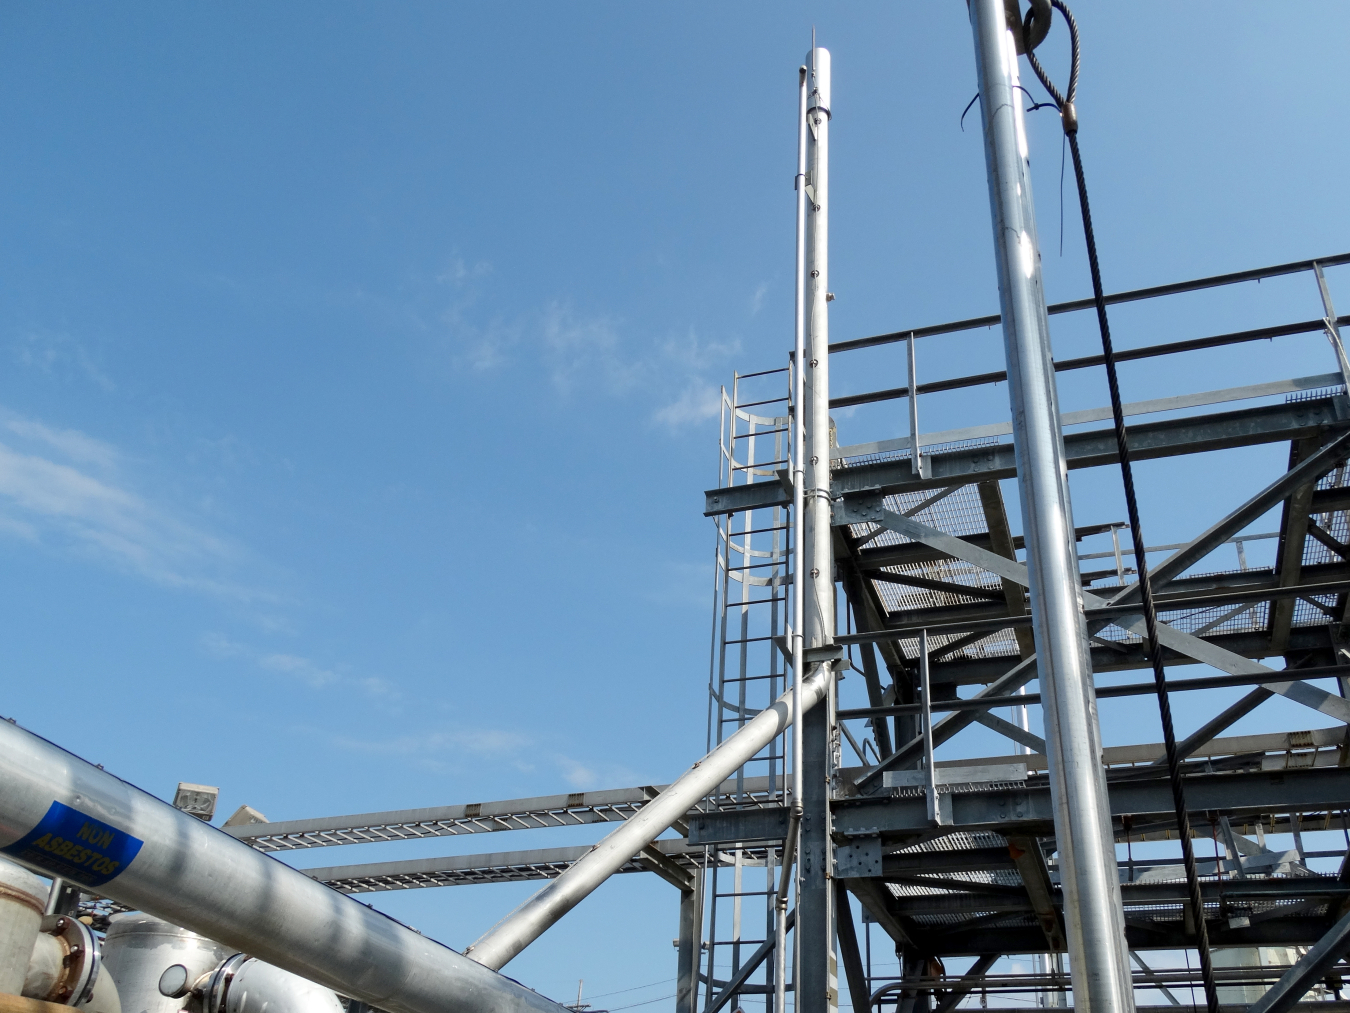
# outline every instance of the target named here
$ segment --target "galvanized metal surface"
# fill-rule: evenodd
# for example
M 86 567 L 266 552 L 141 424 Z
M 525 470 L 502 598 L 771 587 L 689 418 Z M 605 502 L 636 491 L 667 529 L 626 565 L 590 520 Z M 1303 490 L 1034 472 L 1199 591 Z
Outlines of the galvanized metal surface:
M 1343 395 L 1289 405 L 1273 405 L 1128 426 L 1132 459 L 1147 460 L 1300 439 L 1350 427 Z M 1011 444 L 990 445 L 930 454 L 930 478 L 922 479 L 914 474 L 907 459 L 856 465 L 835 472 L 831 486 L 835 496 L 856 492 L 901 492 L 913 489 L 934 489 L 967 482 L 1013 478 L 1018 474 L 1015 452 Z M 779 482 L 756 482 L 746 485 L 706 491 L 704 513 L 709 516 L 787 503 L 789 498 Z M 1109 429 L 1065 434 L 1065 466 L 1070 470 L 1116 464 L 1115 433 Z
M 1134 1006 L 1105 780 L 1099 762 L 1101 742 L 1083 614 L 1083 600 L 1040 261 L 1016 49 L 1002 0 L 972 0 L 971 11 L 1010 401 L 1038 674 L 1042 694 L 1056 845 L 1061 860 L 1065 931 L 1076 1005 L 1093 1013 L 1130 1013 Z
M 472 959 L 494 969 L 505 965 L 653 840 L 688 812 L 691 806 L 721 784 L 724 778 L 792 724 L 792 692 L 785 693 L 772 708 L 767 708 L 700 761 L 626 823 L 603 839 L 582 858 L 464 951 Z M 817 674 L 801 687 L 802 706 L 808 709 L 817 705 L 825 694 L 825 680 Z
M 186 969 L 185 979 L 190 984 L 209 972 L 232 953 L 231 949 L 211 939 L 142 912 L 116 914 L 111 920 L 103 947 L 104 972 L 116 983 L 119 998 L 128 1013 L 177 1013 L 184 1005 L 182 1000 L 162 994 L 158 986 L 162 975 L 170 966 L 181 965 Z
M 555 1003 L 315 881 L 7 721 L 0 723 L 0 848 L 14 844 L 50 818 L 55 803 L 141 843 L 127 863 L 97 889 L 107 897 L 189 929 L 392 1013 L 497 1013 L 504 1011 L 558 1013 Z
M 807 319 L 804 410 L 806 451 L 804 521 L 800 568 L 805 571 L 803 594 L 803 652 L 831 645 L 835 631 L 835 589 L 831 511 L 828 319 L 829 283 L 829 148 L 832 103 L 830 51 L 813 47 L 807 58 L 811 73 L 807 117 L 808 198 L 806 279 Z M 829 876 L 831 862 L 830 795 L 832 719 L 827 706 L 806 714 L 801 731 L 802 811 L 799 835 L 795 975 L 797 986 L 794 1002 L 798 1013 L 825 1013 L 838 1004 L 831 981 L 834 947 L 833 907 Z M 831 664 L 821 662 L 814 677 L 828 679 L 827 696 L 834 690 L 834 672 Z

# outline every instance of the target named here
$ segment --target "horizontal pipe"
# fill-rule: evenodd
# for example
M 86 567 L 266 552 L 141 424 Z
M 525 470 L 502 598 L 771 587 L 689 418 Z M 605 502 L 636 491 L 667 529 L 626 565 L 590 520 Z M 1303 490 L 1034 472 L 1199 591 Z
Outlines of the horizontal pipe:
M 343 895 L 8 721 L 0 721 L 0 851 L 54 876 L 76 882 L 129 907 L 163 919 L 391 1013 L 562 1013 L 562 1006 L 382 914 Z
M 615 831 L 606 836 L 586 855 L 524 903 L 464 951 L 466 955 L 494 969 L 504 966 L 677 820 L 683 819 L 692 807 L 793 723 L 793 692 L 790 688 L 771 706 L 766 708 L 713 750 Z M 802 712 L 814 707 L 825 696 L 829 666 L 822 666 L 799 686 Z

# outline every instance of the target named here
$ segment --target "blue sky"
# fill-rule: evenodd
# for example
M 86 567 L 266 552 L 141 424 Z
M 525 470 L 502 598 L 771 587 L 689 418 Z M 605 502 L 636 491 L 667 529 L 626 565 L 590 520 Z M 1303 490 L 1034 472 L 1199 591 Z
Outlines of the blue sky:
M 834 55 L 832 329 L 837 339 L 997 311 L 982 152 L 975 117 L 957 121 L 976 88 L 963 3 L 922 5 L 460 6 L 426 4 L 10 5 L 0 12 L 0 559 L 4 713 L 165 798 L 179 779 L 221 785 L 224 814 L 247 802 L 275 819 L 522 796 L 670 780 L 703 743 L 712 528 L 699 511 L 716 474 L 716 389 L 732 372 L 780 366 L 790 345 L 795 76 L 813 24 Z M 1260 5 L 1081 5 L 1085 61 L 1078 109 L 1107 286 L 1118 290 L 1350 249 L 1342 5 L 1306 3 L 1271 16 Z M 554 996 L 624 988 L 673 977 L 674 892 L 650 876 L 612 882 L 509 969 Z M 1285 467 L 1286 447 L 1234 452 L 1201 475 L 1191 460 L 1140 467 L 1150 542 L 1182 540 Z M 1117 343 L 1128 346 L 1321 315 L 1308 277 L 1116 313 Z M 1182 357 L 1167 370 L 1123 367 L 1126 400 L 1330 371 L 1326 342 L 1317 335 Z M 1089 289 L 1069 174 L 1063 256 L 1058 255 L 1060 135 L 1052 113 L 1029 118 L 1049 298 L 1081 298 Z M 465 946 L 534 887 L 460 888 L 365 898 L 454 946 Z M 594 837 L 517 835 L 304 856 L 302 864 L 535 847 Z M 921 376 L 1000 368 L 996 331 L 919 344 Z M 1002 387 L 923 403 L 925 429 L 998 420 L 1007 411 Z M 904 383 L 895 348 L 838 361 L 837 392 Z M 1123 517 L 1113 474 L 1074 476 L 1078 523 Z M 843 443 L 895 435 L 902 404 L 838 414 Z M 1253 726 L 1309 727 L 1318 717 L 1277 700 L 1249 719 Z M 1088 354 L 1091 320 L 1056 320 L 1056 354 Z M 1066 409 L 1106 403 L 1100 375 L 1065 380 Z M 1350 306 L 1350 268 L 1328 274 L 1344 314 Z M 1046 62 L 1062 76 L 1066 45 L 1056 29 Z

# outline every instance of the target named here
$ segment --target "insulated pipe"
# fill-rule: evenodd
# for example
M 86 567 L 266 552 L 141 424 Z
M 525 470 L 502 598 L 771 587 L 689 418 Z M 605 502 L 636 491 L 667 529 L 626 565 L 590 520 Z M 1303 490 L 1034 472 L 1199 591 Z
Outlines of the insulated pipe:
M 30 958 L 40 933 L 46 888 L 42 880 L 21 866 L 0 859 L 0 994 L 19 994 L 23 987 Z
M 391 1013 L 562 1013 L 563 1007 L 318 882 L 7 721 L 0 721 L 0 851 L 51 874 L 75 882 L 128 906 L 174 923 Z
M 1083 612 L 1083 605 L 1036 230 L 1016 49 L 1004 0 L 970 0 L 972 20 L 1021 509 L 1025 530 L 1032 624 L 1043 701 L 1050 782 L 1075 1007 L 1093 1013 L 1131 1013 L 1134 1005 L 1120 891 L 1103 768 L 1100 733 Z
M 466 955 L 494 970 L 504 966 L 645 847 L 782 732 L 794 721 L 793 692 L 789 690 L 718 746 L 563 873 L 544 887 L 465 950 Z M 808 711 L 824 698 L 825 680 L 819 673 L 800 686 L 803 710 Z

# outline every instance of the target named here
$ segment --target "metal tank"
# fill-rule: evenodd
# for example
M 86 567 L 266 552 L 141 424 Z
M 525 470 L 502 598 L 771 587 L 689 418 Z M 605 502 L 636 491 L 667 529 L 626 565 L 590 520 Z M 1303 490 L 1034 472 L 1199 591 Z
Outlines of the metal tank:
M 212 971 L 231 954 L 231 950 L 217 942 L 144 913 L 130 912 L 113 916 L 103 947 L 103 962 L 105 971 L 115 983 L 122 1009 L 127 1013 L 177 1013 L 183 1007 L 179 1000 L 161 994 L 159 987 L 160 978 L 169 967 L 183 965 L 193 982 Z
M 20 866 L 0 858 L 0 993 L 19 994 L 23 986 L 29 962 L 43 917 L 48 888 L 44 881 Z

